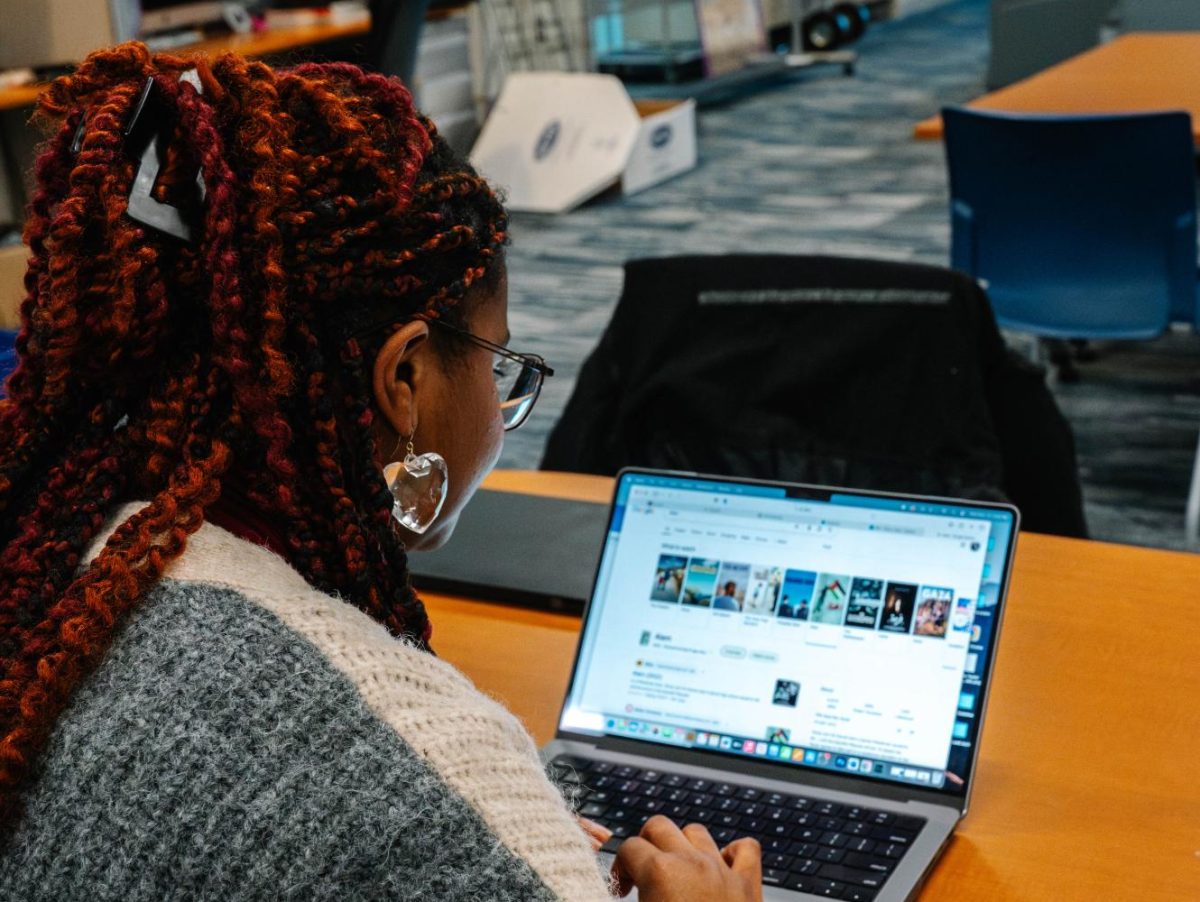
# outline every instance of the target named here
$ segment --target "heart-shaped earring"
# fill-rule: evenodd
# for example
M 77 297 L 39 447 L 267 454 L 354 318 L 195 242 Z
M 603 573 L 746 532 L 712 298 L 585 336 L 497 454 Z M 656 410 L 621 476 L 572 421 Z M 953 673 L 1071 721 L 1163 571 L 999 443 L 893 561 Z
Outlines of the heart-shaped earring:
M 425 533 L 438 517 L 445 501 L 448 485 L 448 469 L 445 459 L 437 452 L 429 452 L 419 455 L 414 455 L 414 447 L 410 437 L 407 442 L 405 459 L 387 464 L 382 471 L 394 500 L 392 515 L 406 529 L 419 535 Z

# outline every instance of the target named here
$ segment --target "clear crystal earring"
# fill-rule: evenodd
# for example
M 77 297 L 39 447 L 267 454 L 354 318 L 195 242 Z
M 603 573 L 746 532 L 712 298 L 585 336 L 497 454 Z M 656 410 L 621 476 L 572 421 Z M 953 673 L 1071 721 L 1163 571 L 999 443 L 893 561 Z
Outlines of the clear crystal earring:
M 409 436 L 406 441 L 406 455 L 402 461 L 394 461 L 384 466 L 383 474 L 394 499 L 392 515 L 404 528 L 419 535 L 426 532 L 439 515 L 446 497 L 448 485 L 448 469 L 445 459 L 437 452 L 429 452 L 419 455 L 414 454 L 413 436 Z

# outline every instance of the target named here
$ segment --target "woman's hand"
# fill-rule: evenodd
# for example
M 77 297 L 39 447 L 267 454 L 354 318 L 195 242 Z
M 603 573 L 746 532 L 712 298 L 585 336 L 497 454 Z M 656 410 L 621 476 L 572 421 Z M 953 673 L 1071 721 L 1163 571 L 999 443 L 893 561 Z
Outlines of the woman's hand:
M 594 852 L 598 852 L 604 844 L 614 834 L 611 830 L 587 818 L 580 815 L 576 815 L 576 819 L 591 843 Z
M 664 816 L 657 815 L 646 822 L 639 836 L 627 839 L 619 847 L 613 869 L 622 897 L 635 885 L 641 902 L 761 902 L 761 847 L 755 839 L 741 839 L 720 850 L 706 828 L 699 824 L 690 824 L 681 829 Z

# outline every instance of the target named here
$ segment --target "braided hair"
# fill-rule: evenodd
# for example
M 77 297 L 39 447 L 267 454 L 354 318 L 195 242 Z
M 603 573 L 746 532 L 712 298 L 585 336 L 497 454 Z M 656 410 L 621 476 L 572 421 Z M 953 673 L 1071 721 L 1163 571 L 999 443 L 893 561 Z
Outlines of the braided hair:
M 234 486 L 278 527 L 289 561 L 314 586 L 353 603 L 396 635 L 422 644 L 428 639 L 428 619 L 409 582 L 404 545 L 391 515 L 392 498 L 377 468 L 370 373 L 374 353 L 395 327 L 419 315 L 465 325 L 464 307 L 496 284 L 507 233 L 506 212 L 485 182 L 448 148 L 399 82 L 344 64 L 309 64 L 282 71 L 229 54 L 205 61 L 152 54 L 139 43 L 96 52 L 42 95 L 36 115 L 53 130 L 39 158 L 25 233 L 30 252 L 17 348 L 19 364 L 0 403 L 0 830 L 16 813 L 21 791 L 69 694 L 99 661 L 121 621 L 182 551 L 226 486 Z M 165 160 L 151 196 L 170 204 L 201 171 L 206 191 L 192 244 L 143 226 L 126 212 L 137 163 L 124 148 L 124 131 L 148 78 L 168 109 Z M 150 503 L 119 526 L 86 569 L 81 560 L 118 505 L 132 499 Z M 201 91 L 179 76 L 195 67 Z

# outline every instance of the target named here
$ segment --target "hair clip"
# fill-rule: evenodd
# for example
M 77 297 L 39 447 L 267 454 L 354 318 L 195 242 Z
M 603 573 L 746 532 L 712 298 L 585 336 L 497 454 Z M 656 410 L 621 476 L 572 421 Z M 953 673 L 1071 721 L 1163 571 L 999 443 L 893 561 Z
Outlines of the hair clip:
M 167 127 L 169 111 L 152 76 L 148 77 L 125 131 L 125 148 L 139 163 L 127 203 L 127 213 L 132 219 L 189 243 L 193 240 L 194 229 L 183 210 L 176 206 L 159 201 L 151 195 L 165 159 L 166 146 L 170 131 Z M 196 190 L 189 214 L 197 214 L 205 198 L 206 190 L 202 169 L 197 171 L 194 181 Z M 181 74 L 180 81 L 191 83 L 199 94 L 203 89 L 195 68 Z

